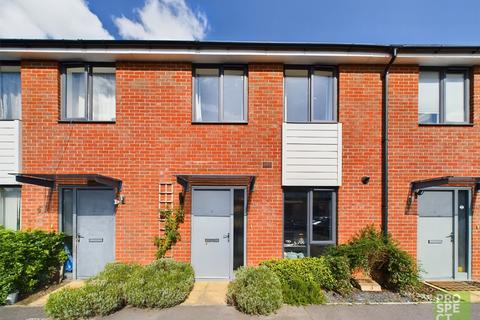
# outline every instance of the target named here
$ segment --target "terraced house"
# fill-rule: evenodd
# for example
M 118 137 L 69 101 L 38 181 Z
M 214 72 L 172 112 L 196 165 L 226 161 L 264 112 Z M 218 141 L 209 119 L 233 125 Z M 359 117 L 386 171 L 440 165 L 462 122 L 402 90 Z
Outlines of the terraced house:
M 0 40 L 0 223 L 9 228 L 63 230 L 74 259 L 73 277 L 83 278 L 97 273 L 109 260 L 150 262 L 155 254 L 154 238 L 163 232 L 158 208 L 181 205 L 185 210 L 185 222 L 180 226 L 181 239 L 168 254 L 176 259 L 193 263 L 197 278 L 231 278 L 234 270 L 242 265 L 254 265 L 267 258 L 316 256 L 327 246 L 345 242 L 369 223 L 391 233 L 401 246 L 417 258 L 427 279 L 480 279 L 480 208 L 476 201 L 480 172 L 480 57 L 477 47 L 440 47 L 217 42 Z

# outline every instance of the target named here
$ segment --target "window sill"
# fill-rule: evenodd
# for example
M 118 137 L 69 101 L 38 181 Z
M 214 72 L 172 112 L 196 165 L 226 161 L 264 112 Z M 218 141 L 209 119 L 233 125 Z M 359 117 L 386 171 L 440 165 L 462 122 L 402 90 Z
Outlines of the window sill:
M 114 124 L 117 122 L 115 121 L 97 121 L 79 120 L 58 120 L 58 123 L 67 124 Z
M 248 122 L 204 122 L 192 121 L 191 124 L 194 125 L 248 125 Z
M 284 121 L 284 123 L 291 124 L 337 124 L 341 122 L 337 121 L 302 121 Z
M 427 127 L 431 126 L 436 127 L 442 127 L 444 126 L 449 127 L 447 126 L 456 127 L 473 127 L 474 125 L 474 123 L 436 123 L 438 124 L 430 123 L 418 123 L 418 125 L 422 127 L 423 126 Z

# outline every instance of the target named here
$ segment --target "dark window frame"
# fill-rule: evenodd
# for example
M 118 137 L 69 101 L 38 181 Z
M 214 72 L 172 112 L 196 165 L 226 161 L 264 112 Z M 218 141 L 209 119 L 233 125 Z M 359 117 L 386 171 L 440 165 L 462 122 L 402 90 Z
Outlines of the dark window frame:
M 192 123 L 197 124 L 248 124 L 248 66 L 244 64 L 194 64 L 192 67 Z M 219 95 L 218 108 L 218 119 L 215 121 L 200 121 L 196 120 L 196 96 L 198 84 L 197 69 L 218 69 L 219 73 L 218 80 L 218 91 Z M 244 90 L 243 91 L 244 99 L 243 108 L 244 118 L 243 120 L 235 121 L 230 120 L 226 121 L 224 119 L 224 107 L 223 84 L 224 70 L 243 70 Z
M 285 192 L 302 192 L 307 193 L 307 225 L 306 232 L 307 256 L 311 256 L 311 246 L 328 246 L 337 245 L 338 235 L 338 190 L 335 188 L 309 187 L 284 187 L 282 193 L 282 251 L 285 252 Z M 313 192 L 330 192 L 332 195 L 332 234 L 331 240 L 316 241 L 312 241 L 313 223 L 312 225 L 313 209 Z
M 61 109 L 59 122 L 65 122 L 72 123 L 70 122 L 85 123 L 115 123 L 116 121 L 117 100 L 115 96 L 115 120 L 93 120 L 93 68 L 98 67 L 106 67 L 115 69 L 114 76 L 115 74 L 115 92 L 116 90 L 116 63 L 107 63 L 97 62 L 93 63 L 79 62 L 68 62 L 61 65 Z M 85 111 L 86 116 L 79 118 L 68 118 L 66 114 L 67 102 L 66 100 L 67 96 L 67 91 L 66 76 L 68 68 L 83 68 L 87 74 L 86 92 Z
M 284 79 L 283 84 L 284 98 L 283 96 L 284 122 L 287 123 L 338 123 L 338 69 L 336 66 L 326 65 L 285 65 L 283 75 Z M 286 92 L 286 80 L 287 76 L 286 73 L 289 70 L 304 70 L 308 71 L 308 121 L 289 121 L 287 117 L 287 107 L 285 94 Z M 333 84 L 332 88 L 333 92 L 332 94 L 333 98 L 332 112 L 333 118 L 332 120 L 313 120 L 313 95 L 314 95 L 312 83 L 313 76 L 315 71 L 328 71 L 332 72 Z
M 420 122 L 420 106 L 417 107 L 417 120 L 419 125 L 424 126 L 434 126 L 453 125 L 451 126 L 460 125 L 472 125 L 471 119 L 470 96 L 471 87 L 470 74 L 471 76 L 470 68 L 466 67 L 420 67 L 419 72 L 418 88 L 420 84 L 420 72 L 439 72 L 439 119 L 438 123 L 428 122 Z M 456 74 L 463 73 L 464 77 L 464 110 L 465 120 L 462 122 L 448 122 L 445 120 L 446 108 L 445 104 L 446 96 L 445 83 L 446 75 L 450 73 Z M 417 102 L 418 104 L 418 97 Z

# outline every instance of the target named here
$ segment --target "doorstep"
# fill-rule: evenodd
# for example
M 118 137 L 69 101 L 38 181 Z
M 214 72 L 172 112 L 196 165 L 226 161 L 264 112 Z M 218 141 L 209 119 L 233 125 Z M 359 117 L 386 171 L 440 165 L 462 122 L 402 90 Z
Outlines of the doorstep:
M 226 305 L 226 295 L 229 281 L 203 281 L 199 280 L 194 283 L 194 286 L 189 296 L 183 304 L 184 305 Z

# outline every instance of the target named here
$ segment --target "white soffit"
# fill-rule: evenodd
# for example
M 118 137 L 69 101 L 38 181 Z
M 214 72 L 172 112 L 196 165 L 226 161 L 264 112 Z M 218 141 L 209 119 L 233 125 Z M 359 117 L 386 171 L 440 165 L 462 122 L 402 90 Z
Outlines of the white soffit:
M 403 54 L 398 54 L 394 64 L 412 65 L 429 66 L 465 66 L 480 65 L 480 54 L 440 54 L 442 53 L 434 54 L 416 54 L 414 53 L 410 54 L 405 53 Z
M 42 59 L 64 61 L 103 61 L 107 62 L 120 61 L 186 61 L 196 63 L 233 63 L 268 62 L 300 64 L 352 64 L 356 63 L 365 64 L 386 64 L 391 56 L 385 53 L 342 51 L 286 51 L 264 50 L 204 50 L 182 49 L 89 49 L 67 48 L 13 48 L 0 48 L 0 60 Z

